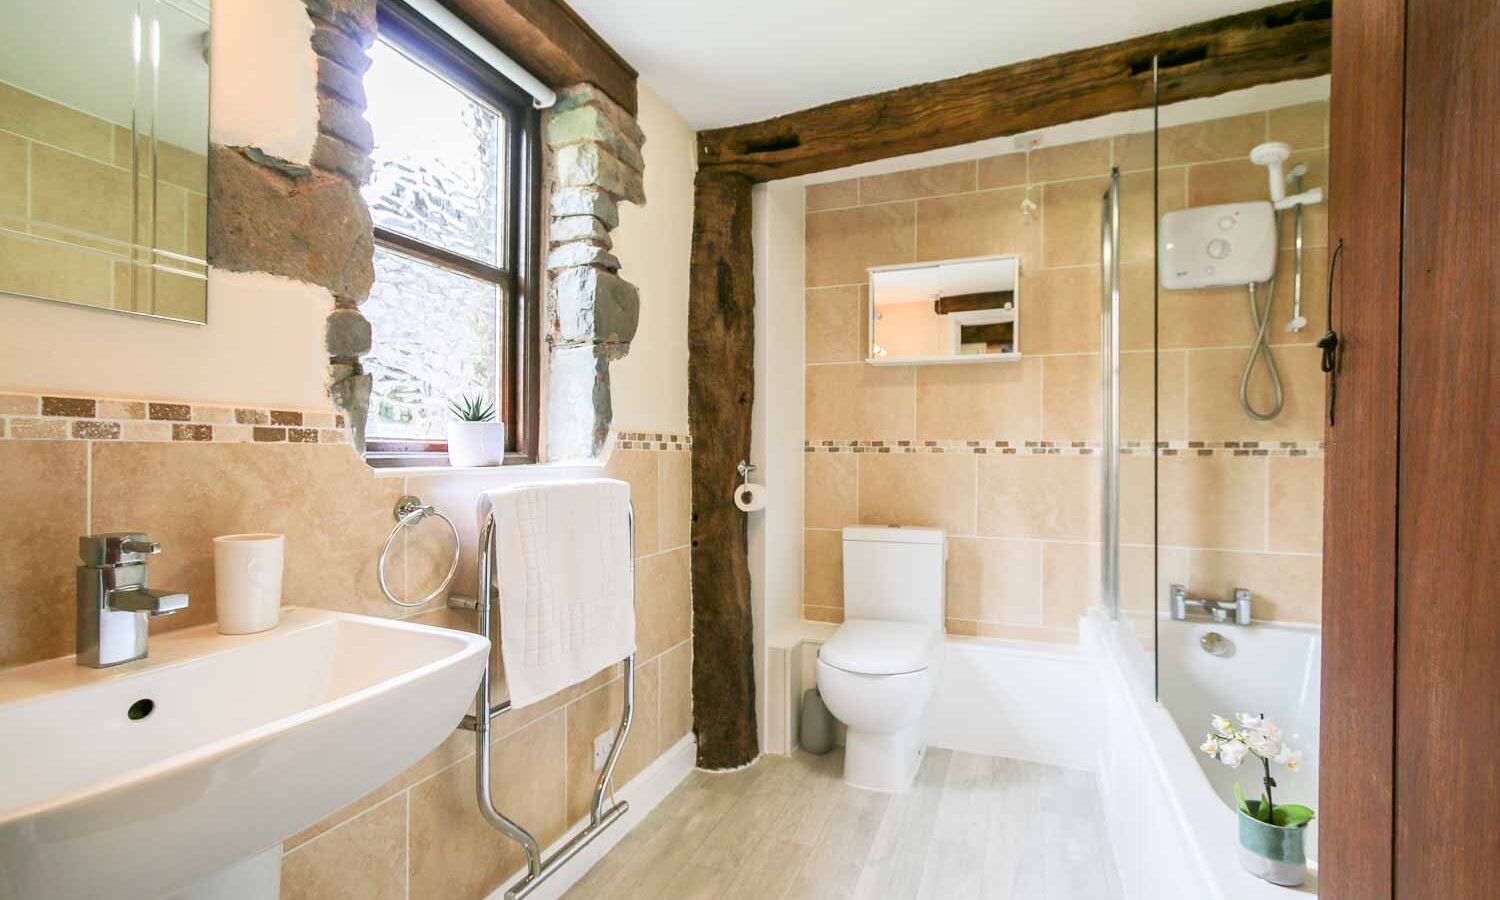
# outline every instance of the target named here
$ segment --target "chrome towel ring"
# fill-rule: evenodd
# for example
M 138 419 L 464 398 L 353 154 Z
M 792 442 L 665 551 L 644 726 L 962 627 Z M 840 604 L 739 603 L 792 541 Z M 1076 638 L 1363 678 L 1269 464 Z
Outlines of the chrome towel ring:
M 407 495 L 400 498 L 393 511 L 396 522 L 381 551 L 377 566 L 377 574 L 379 585 L 386 598 L 399 606 L 409 608 L 421 606 L 439 597 L 450 585 L 458 568 L 460 556 L 460 538 L 456 527 L 450 519 L 430 505 L 425 504 L 416 496 Z M 395 540 L 404 528 L 415 526 L 428 517 L 440 518 L 450 529 L 453 539 L 453 556 L 448 570 L 441 582 L 433 591 L 416 600 L 404 600 L 395 595 L 389 587 L 386 576 L 386 564 L 389 553 Z

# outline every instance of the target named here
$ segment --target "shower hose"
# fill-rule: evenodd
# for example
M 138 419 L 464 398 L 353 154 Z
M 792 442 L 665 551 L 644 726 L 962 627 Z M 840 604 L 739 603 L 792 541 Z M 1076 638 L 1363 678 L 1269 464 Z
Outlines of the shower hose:
M 1258 301 L 1255 283 L 1248 284 L 1248 296 L 1250 316 L 1256 331 L 1256 336 L 1242 374 L 1239 387 L 1240 404 L 1247 415 L 1256 420 L 1269 421 L 1279 415 L 1284 405 L 1284 394 L 1282 382 L 1269 342 L 1269 326 L 1274 303 L 1277 265 L 1273 265 L 1272 275 L 1266 284 L 1264 308 Z M 1267 413 L 1256 409 L 1249 396 L 1249 385 L 1258 358 L 1262 358 L 1274 389 L 1274 404 Z M 1273 214 L 1273 228 L 1279 239 L 1280 212 Z

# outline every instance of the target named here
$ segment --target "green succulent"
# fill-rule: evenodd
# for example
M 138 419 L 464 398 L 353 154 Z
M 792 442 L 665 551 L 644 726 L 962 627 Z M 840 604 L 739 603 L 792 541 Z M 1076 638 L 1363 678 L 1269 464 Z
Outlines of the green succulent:
M 482 394 L 472 396 L 465 394 L 459 402 L 450 402 L 449 409 L 458 421 L 471 422 L 484 422 L 494 420 L 496 411 L 493 402 L 487 400 Z

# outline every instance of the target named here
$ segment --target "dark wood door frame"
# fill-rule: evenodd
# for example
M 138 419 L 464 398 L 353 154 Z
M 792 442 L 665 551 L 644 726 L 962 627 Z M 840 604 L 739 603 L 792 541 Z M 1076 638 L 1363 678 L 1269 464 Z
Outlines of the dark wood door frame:
M 1337 379 L 1336 424 L 1326 432 L 1323 591 L 1323 635 L 1320 792 L 1320 893 L 1326 900 L 1379 900 L 1392 897 L 1394 790 L 1397 504 L 1402 180 L 1405 0 L 1363 0 L 1339 5 L 1333 23 L 1330 141 L 1330 244 L 1341 248 L 1333 277 L 1333 324 L 1343 339 Z

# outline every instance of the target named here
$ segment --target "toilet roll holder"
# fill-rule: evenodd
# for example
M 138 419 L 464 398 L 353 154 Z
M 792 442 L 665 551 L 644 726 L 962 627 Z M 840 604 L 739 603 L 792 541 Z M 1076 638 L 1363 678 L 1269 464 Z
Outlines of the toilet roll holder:
M 736 469 L 740 477 L 742 482 L 748 481 L 749 474 L 757 469 L 756 465 L 748 463 L 745 459 L 738 462 Z

